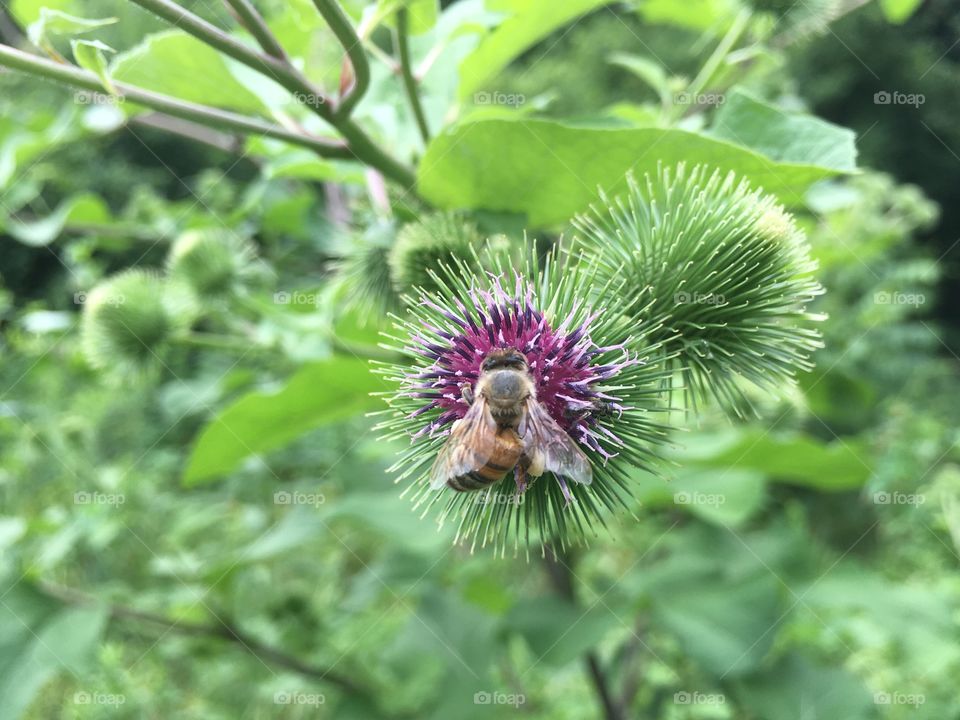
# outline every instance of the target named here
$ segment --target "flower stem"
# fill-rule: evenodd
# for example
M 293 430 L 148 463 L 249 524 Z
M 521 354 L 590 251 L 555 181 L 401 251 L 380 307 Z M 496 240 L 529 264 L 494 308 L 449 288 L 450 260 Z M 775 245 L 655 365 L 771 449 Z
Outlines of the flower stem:
M 408 190 L 413 189 L 415 178 L 412 170 L 392 157 L 372 140 L 348 115 L 367 90 L 370 79 L 369 65 L 361 42 L 349 20 L 337 4 L 331 0 L 313 0 L 316 6 L 346 51 L 353 67 L 354 83 L 336 109 L 328 97 L 288 61 L 269 56 L 250 48 L 215 26 L 170 0 L 131 0 L 140 6 L 192 35 L 203 42 L 276 82 L 295 95 L 301 94 L 311 96 L 312 102 L 307 103 L 308 107 L 338 131 L 347 142 L 349 155 L 376 169 Z
M 621 706 L 614 698 L 607 679 L 597 654 L 591 650 L 584 654 L 584 663 L 602 708 L 604 720 L 626 720 L 626 716 Z M 572 557 L 554 548 L 548 547 L 544 561 L 548 576 L 557 594 L 570 603 L 576 604 L 576 594 L 574 588 L 574 572 L 570 565 L 574 562 Z
M 261 16 L 253 5 L 247 0 L 225 0 L 229 7 L 233 9 L 242 24 L 254 37 L 265 52 L 281 61 L 286 63 L 286 53 Z
M 314 0 L 314 4 L 344 49 L 351 63 L 354 78 L 351 86 L 345 93 L 334 114 L 339 118 L 347 118 L 368 89 L 370 81 L 370 66 L 362 42 L 353 26 L 336 0 Z
M 418 92 L 417 81 L 412 72 L 408 39 L 408 11 L 406 7 L 401 7 L 397 13 L 397 38 L 401 72 L 408 99 L 415 117 L 420 134 L 425 144 L 429 142 L 430 136 L 429 130 Z
M 310 149 L 323 157 L 338 158 L 350 158 L 354 156 L 344 142 L 325 139 L 303 133 L 294 132 L 266 121 L 186 101 L 120 82 L 113 82 L 119 97 L 182 119 L 190 120 L 209 127 L 275 138 Z M 33 75 L 43 77 L 68 86 L 99 93 L 105 93 L 99 78 L 93 73 L 47 59 L 0 44 L 0 65 Z

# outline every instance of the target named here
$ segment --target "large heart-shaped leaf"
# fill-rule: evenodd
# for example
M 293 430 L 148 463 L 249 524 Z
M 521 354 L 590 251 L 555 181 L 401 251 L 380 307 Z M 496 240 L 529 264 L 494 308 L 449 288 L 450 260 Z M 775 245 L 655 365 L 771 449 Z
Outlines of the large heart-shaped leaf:
M 184 482 L 189 485 L 211 480 L 233 470 L 247 457 L 278 448 L 312 429 L 358 414 L 377 406 L 379 402 L 368 394 L 379 387 L 366 362 L 350 358 L 335 358 L 306 366 L 295 374 L 279 392 L 253 392 L 241 398 L 218 415 L 202 432 L 193 449 L 184 477 Z
M 853 169 L 853 158 L 849 153 L 831 158 L 817 156 L 806 162 L 793 156 L 779 160 L 719 138 L 677 129 L 577 127 L 547 120 L 497 118 L 463 123 L 443 132 L 431 141 L 419 169 L 418 185 L 425 199 L 444 208 L 475 208 L 526 213 L 532 226 L 547 226 L 565 222 L 598 198 L 598 188 L 612 194 L 624 189 L 626 172 L 641 173 L 655 171 L 659 164 L 704 163 L 726 171 L 734 171 L 779 197 L 787 204 L 798 204 L 804 190 L 816 181 Z

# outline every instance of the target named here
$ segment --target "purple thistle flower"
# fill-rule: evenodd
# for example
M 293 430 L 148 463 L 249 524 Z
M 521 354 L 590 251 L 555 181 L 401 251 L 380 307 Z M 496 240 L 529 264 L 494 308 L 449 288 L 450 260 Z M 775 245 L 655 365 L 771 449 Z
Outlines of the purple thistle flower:
M 404 392 L 410 397 L 429 401 L 408 415 L 412 419 L 434 409 L 440 410 L 437 417 L 414 434 L 414 438 L 438 432 L 465 415 L 470 406 L 463 398 L 464 386 L 474 387 L 479 375 L 481 362 L 492 350 L 512 348 L 524 353 L 537 390 L 538 400 L 562 428 L 582 445 L 597 452 L 606 459 L 616 454 L 605 449 L 601 443 L 622 445 L 622 441 L 613 433 L 598 426 L 598 417 L 611 409 L 620 414 L 626 408 L 619 397 L 600 391 L 596 386 L 637 361 L 631 358 L 622 345 L 600 347 L 591 339 L 590 324 L 600 313 L 591 313 L 577 324 L 576 319 L 582 303 L 578 302 L 564 318 L 553 326 L 537 306 L 533 288 L 518 273 L 513 293 L 504 290 L 501 277 L 492 276 L 492 293 L 474 288 L 468 292 L 470 309 L 458 302 L 458 313 L 445 310 L 429 299 L 426 304 L 440 313 L 446 322 L 440 327 L 430 324 L 424 327 L 432 336 L 413 334 L 406 348 L 407 352 L 429 359 L 431 363 L 418 372 L 409 374 Z M 619 351 L 619 358 L 602 363 L 597 357 Z
M 391 470 L 399 473 L 396 481 L 408 480 L 415 505 L 446 502 L 439 523 L 454 513 L 459 516 L 458 540 L 472 539 L 502 547 L 507 536 L 531 542 L 531 533 L 566 544 L 568 534 L 584 535 L 593 524 L 605 524 L 604 511 L 628 507 L 630 465 L 647 470 L 656 467 L 659 456 L 654 447 L 666 439 L 666 427 L 652 418 L 661 409 L 668 371 L 663 368 L 661 346 L 646 343 L 647 326 L 630 321 L 619 312 L 602 311 L 596 302 L 614 295 L 607 287 L 605 295 L 594 290 L 587 269 L 578 263 L 549 256 L 541 268 L 534 260 L 521 273 L 478 275 L 466 262 L 431 273 L 436 290 L 417 289 L 404 318 L 398 318 L 391 344 L 407 361 L 382 364 L 379 372 L 397 388 L 385 396 L 389 407 L 379 425 L 386 438 L 412 440 Z M 429 472 L 455 421 L 464 418 L 471 406 L 464 396 L 465 389 L 475 390 L 484 359 L 494 350 L 516 349 L 525 357 L 539 404 L 582 450 L 592 468 L 592 483 L 570 483 L 549 472 L 535 482 L 523 483 L 522 472 L 509 476 L 470 493 L 430 489 Z

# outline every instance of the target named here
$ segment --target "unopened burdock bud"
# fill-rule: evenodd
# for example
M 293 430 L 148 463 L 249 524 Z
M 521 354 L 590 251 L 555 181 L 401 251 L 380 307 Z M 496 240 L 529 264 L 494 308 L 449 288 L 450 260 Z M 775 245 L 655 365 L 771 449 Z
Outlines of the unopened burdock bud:
M 110 277 L 91 290 L 84 303 L 81 327 L 81 344 L 84 355 L 90 364 L 99 369 L 124 372 L 143 369 L 159 361 L 164 348 L 176 335 L 189 327 L 193 313 L 186 291 L 158 275 L 135 269 L 131 269 Z

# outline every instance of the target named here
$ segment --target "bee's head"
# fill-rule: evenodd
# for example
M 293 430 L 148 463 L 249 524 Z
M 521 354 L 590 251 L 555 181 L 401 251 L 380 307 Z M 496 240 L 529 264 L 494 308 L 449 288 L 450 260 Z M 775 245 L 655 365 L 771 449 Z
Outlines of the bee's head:
M 487 354 L 480 366 L 480 371 L 485 372 L 502 368 L 508 368 L 526 371 L 529 367 L 526 358 L 523 353 L 513 348 L 506 348 L 493 350 Z

